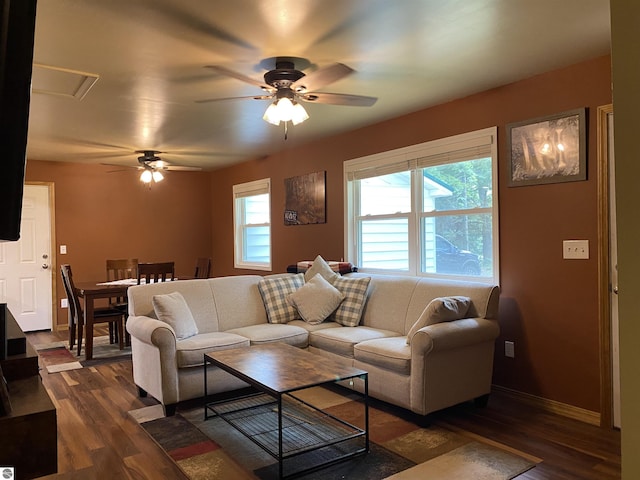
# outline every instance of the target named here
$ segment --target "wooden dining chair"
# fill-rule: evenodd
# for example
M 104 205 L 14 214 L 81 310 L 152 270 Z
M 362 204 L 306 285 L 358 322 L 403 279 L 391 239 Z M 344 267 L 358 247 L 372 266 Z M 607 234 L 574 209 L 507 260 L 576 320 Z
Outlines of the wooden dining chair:
M 211 258 L 201 257 L 197 259 L 195 270 L 194 278 L 198 279 L 205 278 L 203 279 L 209 278 L 211 269 Z
M 107 281 L 113 281 L 137 278 L 138 261 L 137 257 L 132 259 L 106 259 L 106 269 Z M 125 319 L 125 343 L 128 347 L 130 343 L 130 338 L 126 328 L 126 320 L 128 316 L 128 302 L 126 297 L 114 297 L 109 299 L 109 306 L 122 312 Z M 119 340 L 117 337 L 117 330 L 112 328 L 114 324 L 110 324 L 109 332 L 111 344 Z
M 161 262 L 157 263 L 138 263 L 138 276 L 137 274 L 138 284 L 145 283 L 156 283 L 160 282 L 171 281 L 175 279 L 175 269 L 174 262 Z
M 72 349 L 76 342 L 76 336 L 77 334 L 78 352 L 78 357 L 81 353 L 83 333 L 84 319 L 83 311 L 74 285 L 71 267 L 68 263 L 61 265 L 61 275 L 68 300 L 69 332 L 69 348 Z M 122 312 L 110 307 L 98 307 L 94 309 L 94 323 L 103 323 L 108 322 L 115 325 L 118 333 L 119 345 L 120 350 L 124 348 L 123 340 L 124 316 Z M 87 332 L 87 334 L 93 334 L 93 332 Z

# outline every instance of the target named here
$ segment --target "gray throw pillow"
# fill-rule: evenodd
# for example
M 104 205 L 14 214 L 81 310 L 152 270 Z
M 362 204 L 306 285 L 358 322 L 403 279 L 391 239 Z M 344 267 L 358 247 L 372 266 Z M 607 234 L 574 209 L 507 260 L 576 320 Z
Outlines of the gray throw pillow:
M 309 282 L 308 281 L 318 274 L 322 276 L 326 280 L 332 285 L 336 278 L 340 277 L 340 275 L 334 271 L 324 259 L 319 255 L 318 255 L 311 266 L 304 274 L 305 281 Z
M 171 326 L 175 332 L 177 340 L 185 339 L 198 334 L 198 329 L 194 318 L 182 294 L 178 292 L 174 292 L 169 294 L 155 295 L 152 298 L 152 303 L 157 318 Z
M 438 297 L 433 299 L 425 308 L 420 316 L 411 328 L 407 336 L 406 342 L 409 346 L 412 338 L 418 330 L 428 325 L 460 319 L 465 317 L 469 309 L 471 302 L 470 297 L 460 296 L 451 296 L 447 297 Z
M 296 308 L 303 320 L 312 325 L 319 324 L 332 314 L 344 299 L 344 295 L 334 287 L 320 274 L 316 274 L 298 290 L 288 296 L 288 300 L 289 304 Z

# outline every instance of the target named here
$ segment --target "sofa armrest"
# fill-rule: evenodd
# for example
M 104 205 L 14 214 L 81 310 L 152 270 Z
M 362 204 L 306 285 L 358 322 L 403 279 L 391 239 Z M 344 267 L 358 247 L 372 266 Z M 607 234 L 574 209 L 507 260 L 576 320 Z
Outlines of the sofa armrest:
M 417 331 L 411 341 L 412 349 L 412 353 L 421 351 L 427 354 L 433 351 L 439 351 L 458 348 L 494 340 L 499 336 L 499 326 L 497 321 L 480 318 L 467 318 L 448 322 L 444 322 L 431 325 L 424 327 Z
M 171 326 L 164 322 L 145 316 L 130 316 L 127 321 L 127 330 L 131 336 L 133 376 L 135 383 L 159 401 L 165 405 L 178 403 L 179 398 L 179 392 L 176 341 L 175 333 Z
M 150 345 L 154 345 L 160 348 L 176 348 L 176 334 L 172 327 L 168 324 L 159 320 L 144 316 L 130 316 L 127 320 L 126 327 L 128 332 L 134 337 L 142 342 Z

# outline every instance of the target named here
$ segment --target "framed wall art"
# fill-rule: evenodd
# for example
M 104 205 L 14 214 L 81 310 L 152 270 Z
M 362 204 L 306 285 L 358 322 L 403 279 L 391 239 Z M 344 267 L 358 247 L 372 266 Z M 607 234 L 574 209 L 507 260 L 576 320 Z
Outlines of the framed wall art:
M 510 187 L 586 180 L 586 108 L 580 108 L 574 110 L 531 120 L 508 124 L 507 128 L 509 161 L 508 183 Z
M 325 183 L 326 171 L 322 171 L 284 179 L 285 189 L 285 200 L 284 225 L 294 225 L 317 224 L 326 223 L 325 210 Z

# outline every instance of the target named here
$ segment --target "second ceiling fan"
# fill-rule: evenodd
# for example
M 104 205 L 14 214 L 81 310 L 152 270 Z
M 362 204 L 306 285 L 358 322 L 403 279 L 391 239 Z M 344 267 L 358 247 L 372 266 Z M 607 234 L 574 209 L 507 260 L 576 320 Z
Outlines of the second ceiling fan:
M 353 69 L 341 63 L 334 63 L 307 74 L 295 68 L 295 61 L 305 61 L 292 57 L 275 57 L 275 69 L 267 71 L 264 75 L 264 83 L 251 77 L 219 65 L 209 65 L 205 67 L 224 75 L 232 77 L 258 87 L 265 93 L 261 95 L 238 97 L 216 98 L 197 100 L 196 103 L 204 103 L 238 99 L 273 100 L 265 112 L 263 120 L 278 126 L 281 122 L 285 122 L 285 140 L 287 131 L 287 124 L 290 120 L 294 126 L 310 118 L 300 102 L 306 102 L 350 106 L 372 106 L 377 101 L 376 97 L 346 94 L 318 92 L 318 89 L 335 82 L 353 73 Z

